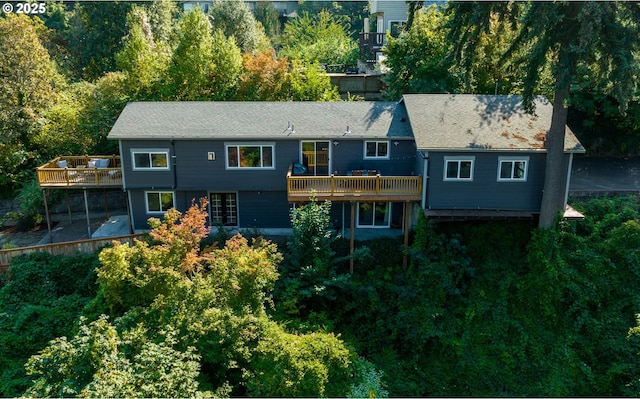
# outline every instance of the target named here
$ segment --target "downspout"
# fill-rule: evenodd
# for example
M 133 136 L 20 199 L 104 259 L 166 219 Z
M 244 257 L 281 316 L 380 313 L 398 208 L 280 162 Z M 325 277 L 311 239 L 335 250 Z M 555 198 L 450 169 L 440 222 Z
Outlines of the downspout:
M 427 207 L 428 184 L 429 178 L 428 173 L 429 159 L 429 155 L 428 151 L 423 153 L 423 183 L 422 181 L 423 190 L 422 201 L 421 206 L 424 211 Z
M 172 148 L 171 153 L 171 157 L 173 176 L 173 183 L 172 190 L 175 190 L 177 187 L 177 167 L 175 151 L 175 140 L 171 139 L 170 142 Z
M 127 208 L 127 213 L 129 224 L 129 230 L 130 234 L 133 234 L 135 230 L 135 226 L 133 218 L 132 208 L 131 193 L 127 190 L 126 179 L 126 175 L 123 170 L 125 164 L 122 140 L 119 140 L 119 150 L 121 157 L 120 164 L 122 180 L 122 186 L 123 190 L 126 194 Z

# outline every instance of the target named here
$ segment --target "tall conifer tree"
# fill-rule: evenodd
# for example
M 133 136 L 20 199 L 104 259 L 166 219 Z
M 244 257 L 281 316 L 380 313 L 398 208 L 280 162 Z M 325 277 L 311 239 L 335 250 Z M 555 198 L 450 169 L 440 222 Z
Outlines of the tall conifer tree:
M 638 24 L 640 17 L 640 4 L 635 2 L 581 2 L 573 1 L 535 2 L 458 2 L 448 5 L 452 16 L 450 39 L 455 43 L 454 56 L 465 65 L 470 66 L 477 57 L 480 33 L 489 30 L 491 18 L 497 18 L 518 27 L 519 33 L 511 47 L 504 55 L 505 59 L 522 47 L 529 49 L 521 61 L 526 71 L 524 94 L 525 105 L 532 111 L 535 86 L 545 65 L 551 61 L 555 79 L 552 122 L 547 135 L 546 144 L 547 155 L 544 188 L 542 200 L 539 227 L 545 229 L 552 226 L 557 214 L 564 207 L 564 192 L 562 167 L 567 109 L 572 80 L 580 63 L 591 64 L 611 82 L 609 93 L 619 101 L 622 112 L 636 91 L 638 66 L 636 56 L 640 43 Z

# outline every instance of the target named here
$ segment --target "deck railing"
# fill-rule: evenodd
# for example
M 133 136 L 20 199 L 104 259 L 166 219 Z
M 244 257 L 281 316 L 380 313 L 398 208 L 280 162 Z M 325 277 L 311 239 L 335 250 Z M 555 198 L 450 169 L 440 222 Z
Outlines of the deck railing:
M 103 187 L 117 187 L 122 185 L 122 174 L 120 160 L 120 156 L 61 156 L 41 166 L 36 169 L 39 185 L 43 187 L 94 187 L 98 186 Z M 98 167 L 91 161 L 96 159 L 109 160 L 107 167 Z M 66 163 L 65 167 L 60 166 Z
M 134 239 L 139 239 L 146 235 L 143 233 L 137 234 L 109 237 L 89 239 L 69 242 L 64 242 L 47 244 L 24 247 L 0 250 L 0 271 L 6 271 L 12 259 L 17 256 L 30 253 L 45 252 L 54 255 L 65 255 L 69 256 L 78 253 L 94 253 L 106 245 L 114 241 L 125 243 L 133 244 Z
M 376 63 L 376 53 L 380 52 L 386 41 L 385 38 L 385 33 L 365 33 L 363 32 L 359 34 L 359 39 L 360 59 L 366 62 L 372 63 Z
M 373 201 L 377 200 L 392 201 L 420 201 L 422 186 L 422 176 L 382 176 L 378 174 L 374 176 L 315 176 L 293 175 L 291 166 L 287 174 L 287 189 L 289 202 L 308 201 L 313 194 L 319 200 L 328 199 L 334 201 Z

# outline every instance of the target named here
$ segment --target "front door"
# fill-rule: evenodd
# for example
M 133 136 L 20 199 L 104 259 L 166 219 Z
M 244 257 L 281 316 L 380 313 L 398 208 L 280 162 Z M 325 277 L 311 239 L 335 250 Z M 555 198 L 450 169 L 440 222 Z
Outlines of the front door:
M 211 221 L 213 225 L 238 226 L 238 220 L 237 197 L 235 193 L 210 193 L 210 209 Z
M 307 168 L 307 174 L 314 176 L 328 176 L 330 173 L 330 165 L 329 161 L 330 143 L 329 141 L 301 141 L 301 161 Z

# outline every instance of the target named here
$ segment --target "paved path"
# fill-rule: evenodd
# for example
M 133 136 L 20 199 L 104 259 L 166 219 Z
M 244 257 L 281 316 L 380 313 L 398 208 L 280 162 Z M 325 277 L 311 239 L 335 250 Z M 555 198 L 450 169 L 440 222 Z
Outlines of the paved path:
M 570 184 L 570 192 L 593 192 L 640 191 L 640 157 L 618 158 L 595 158 L 576 155 L 574 159 Z

